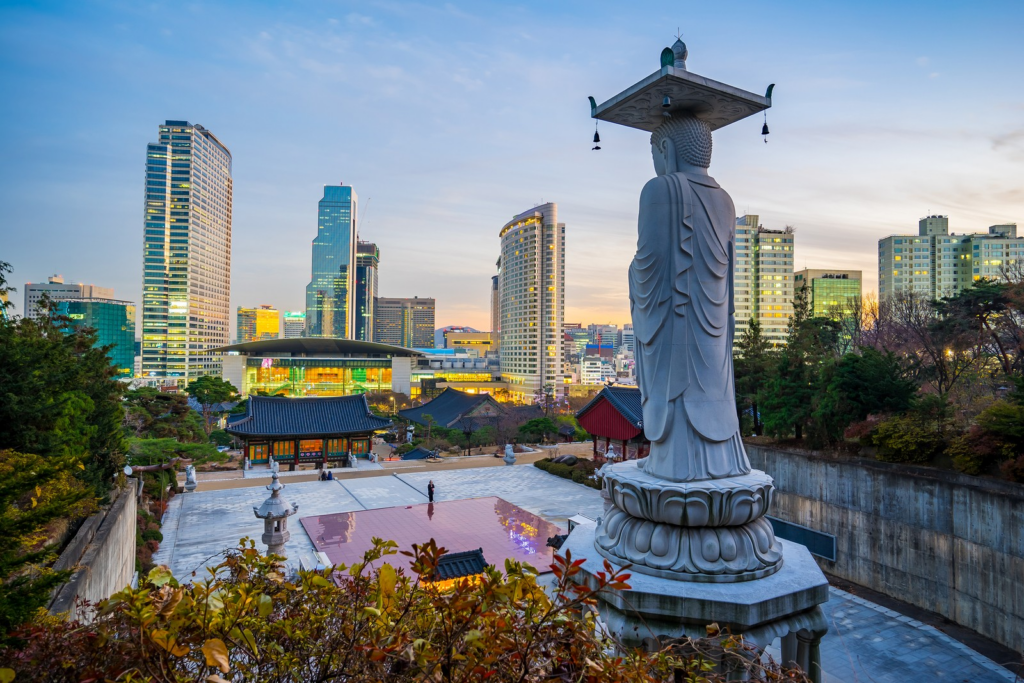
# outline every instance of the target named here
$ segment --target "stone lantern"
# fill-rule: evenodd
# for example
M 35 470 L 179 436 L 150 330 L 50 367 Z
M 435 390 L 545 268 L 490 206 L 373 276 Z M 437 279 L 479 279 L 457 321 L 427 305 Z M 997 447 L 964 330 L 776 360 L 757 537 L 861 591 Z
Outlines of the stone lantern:
M 287 529 L 287 518 L 298 511 L 298 503 L 288 504 L 281 494 L 284 485 L 280 483 L 278 471 L 274 471 L 272 475 L 272 483 L 266 487 L 272 494 L 259 506 L 253 506 L 254 515 L 264 520 L 265 529 L 261 539 L 267 546 L 267 553 L 285 557 L 285 545 L 290 537 L 290 533 Z

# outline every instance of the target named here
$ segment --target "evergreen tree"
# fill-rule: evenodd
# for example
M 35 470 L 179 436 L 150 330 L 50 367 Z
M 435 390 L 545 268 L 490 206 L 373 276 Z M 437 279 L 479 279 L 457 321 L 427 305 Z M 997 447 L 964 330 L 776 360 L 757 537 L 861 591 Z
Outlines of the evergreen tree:
M 752 416 L 753 431 L 759 437 L 764 432 L 761 413 L 763 392 L 771 377 L 776 355 L 773 351 L 770 343 L 764 336 L 759 322 L 755 317 L 751 317 L 749 324 L 737 343 L 734 361 L 734 366 L 737 407 L 742 421 L 742 414 L 749 410 Z

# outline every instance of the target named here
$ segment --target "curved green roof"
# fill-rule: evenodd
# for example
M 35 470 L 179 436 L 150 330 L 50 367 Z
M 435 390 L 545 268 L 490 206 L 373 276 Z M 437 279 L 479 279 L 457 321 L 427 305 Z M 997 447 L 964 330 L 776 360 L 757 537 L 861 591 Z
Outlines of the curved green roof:
M 328 356 L 365 357 L 369 356 L 404 357 L 421 356 L 425 354 L 413 349 L 386 344 L 336 338 L 313 338 L 301 337 L 264 340 L 241 343 L 218 348 L 211 351 L 215 353 L 236 352 L 240 354 L 257 356 L 265 354 L 320 357 Z

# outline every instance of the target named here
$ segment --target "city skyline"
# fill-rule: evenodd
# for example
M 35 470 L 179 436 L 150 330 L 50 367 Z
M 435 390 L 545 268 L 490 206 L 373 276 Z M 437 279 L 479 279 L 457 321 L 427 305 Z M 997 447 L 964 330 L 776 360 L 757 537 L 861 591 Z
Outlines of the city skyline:
M 758 91 L 776 82 L 768 145 L 760 142 L 760 120 L 724 131 L 710 172 L 732 189 L 738 214 L 758 213 L 767 229 L 797 229 L 796 267 L 864 270 L 864 292 L 877 291 L 876 244 L 886 235 L 911 233 L 919 217 L 949 214 L 951 231 L 972 232 L 1024 219 L 1024 192 L 1014 185 L 1024 154 L 1018 65 L 1023 48 L 1011 35 L 1023 9 L 1011 3 L 988 3 L 970 10 L 906 2 L 877 13 L 869 3 L 825 10 L 803 3 L 774 6 L 741 2 L 730 12 L 656 4 L 641 19 L 602 3 L 551 8 L 538 5 L 407 6 L 248 8 L 229 3 L 191 8 L 180 15 L 142 7 L 24 6 L 1 9 L 0 69 L 15 107 L 3 108 L 3 121 L 23 133 L 3 141 L 6 250 L 14 283 L 36 282 L 57 271 L 84 282 L 103 282 L 141 307 L 138 219 L 141 212 L 138 156 L 158 120 L 186 119 L 214 129 L 235 156 L 235 230 L 231 309 L 257 300 L 282 310 L 303 310 L 302 288 L 309 279 L 309 238 L 316 225 L 309 209 L 324 184 L 353 183 L 363 198 L 360 233 L 387 253 L 380 296 L 413 295 L 426 277 L 438 302 L 437 323 L 489 328 L 488 278 L 493 274 L 493 248 L 485 233 L 524 206 L 557 197 L 563 218 L 588 239 L 570 241 L 566 261 L 566 319 L 621 324 L 629 320 L 625 275 L 635 240 L 635 191 L 654 174 L 637 133 L 600 126 L 603 150 L 591 152 L 587 94 L 602 102 L 639 70 L 654 71 L 658 52 L 681 26 L 696 71 Z M 159 65 L 176 59 L 200 73 L 194 82 L 163 91 L 150 75 Z M 594 41 L 613 46 L 611 69 L 596 71 Z M 762 35 L 767 49 L 735 50 L 736 34 Z M 521 107 L 515 93 L 528 91 L 546 100 L 544 110 Z M 48 250 L 37 250 L 39 234 L 47 235 Z

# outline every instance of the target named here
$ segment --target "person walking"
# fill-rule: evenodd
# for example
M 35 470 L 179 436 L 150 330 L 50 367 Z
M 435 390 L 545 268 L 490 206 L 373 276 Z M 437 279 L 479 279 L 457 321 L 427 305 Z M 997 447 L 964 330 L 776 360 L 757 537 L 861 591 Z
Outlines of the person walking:
M 428 494 L 428 502 L 433 504 L 434 500 L 435 485 L 431 479 L 428 484 L 427 490 Z

